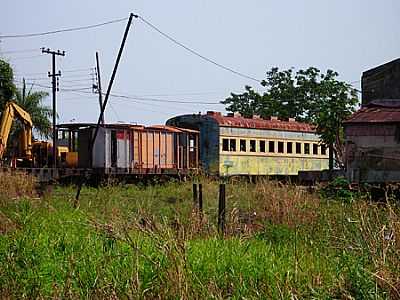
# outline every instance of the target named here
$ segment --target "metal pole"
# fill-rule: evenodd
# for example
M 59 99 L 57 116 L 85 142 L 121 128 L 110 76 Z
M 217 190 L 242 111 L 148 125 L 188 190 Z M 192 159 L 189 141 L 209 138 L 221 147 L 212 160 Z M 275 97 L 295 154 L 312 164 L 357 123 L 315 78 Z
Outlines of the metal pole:
M 128 34 L 132 21 L 133 17 L 138 18 L 138 16 L 131 13 L 126 27 L 121 45 L 119 51 L 110 81 L 108 87 L 105 98 L 104 103 L 102 103 L 102 105 L 100 113 L 94 134 L 92 139 L 89 145 L 90 163 L 90 166 L 92 166 L 93 150 L 95 141 L 97 136 L 101 121 L 104 117 L 104 113 L 108 100 L 114 79 L 115 79 L 116 72 L 118 68 L 119 63 L 124 47 Z M 79 182 L 77 193 L 75 199 L 76 203 L 78 200 L 79 202 L 80 192 L 83 185 L 83 180 L 81 180 L 80 184 Z
M 121 45 L 118 54 L 114 67 L 113 71 L 107 90 L 104 102 L 101 109 L 94 135 L 90 144 L 90 149 L 89 153 L 92 153 L 93 149 L 93 146 L 96 139 L 101 121 L 104 115 L 104 113 L 109 97 L 110 93 L 116 74 L 122 54 L 125 44 L 129 31 L 132 21 L 133 17 L 138 18 L 138 16 L 131 13 L 126 27 Z
M 103 103 L 102 93 L 101 80 L 100 68 L 99 61 L 99 56 L 97 51 L 96 54 L 97 78 L 98 87 L 99 99 L 100 111 L 101 111 Z M 101 123 L 103 126 L 105 122 L 104 119 L 104 114 L 101 119 Z
M 56 73 L 56 61 L 55 56 L 57 55 L 61 56 L 65 56 L 65 51 L 59 51 L 61 50 L 53 51 L 48 48 L 47 49 L 43 48 L 42 49 L 42 53 L 51 54 L 52 56 L 52 73 L 49 72 L 48 77 L 52 77 L 52 94 L 53 102 L 52 100 L 53 120 L 53 149 L 52 153 L 53 157 L 53 168 L 57 168 L 57 144 L 58 136 L 56 126 L 56 118 L 57 114 L 56 105 L 56 94 L 57 90 L 56 83 L 57 77 L 61 76 L 61 72 Z
M 56 85 L 55 66 L 56 62 L 55 57 L 55 53 L 52 53 L 52 75 L 53 73 L 52 80 L 52 96 L 53 102 L 52 100 L 53 116 L 53 168 L 57 168 L 57 153 L 56 148 L 57 150 L 57 142 L 58 134 L 56 128 Z

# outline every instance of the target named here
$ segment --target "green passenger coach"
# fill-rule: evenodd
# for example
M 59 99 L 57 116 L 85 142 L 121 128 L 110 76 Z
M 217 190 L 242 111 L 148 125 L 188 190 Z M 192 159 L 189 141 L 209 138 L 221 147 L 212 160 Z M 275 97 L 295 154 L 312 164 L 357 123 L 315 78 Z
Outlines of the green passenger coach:
M 246 175 L 297 176 L 299 171 L 320 171 L 328 168 L 328 148 L 322 144 L 312 125 L 295 121 L 294 119 L 280 120 L 274 117 L 267 119 L 263 119 L 258 116 L 251 118 L 245 118 L 237 114 L 229 114 L 225 116 L 218 112 L 208 112 L 204 115 L 198 114 L 177 116 L 167 121 L 167 125 L 200 130 L 200 158 L 201 166 L 208 174 L 221 176 Z

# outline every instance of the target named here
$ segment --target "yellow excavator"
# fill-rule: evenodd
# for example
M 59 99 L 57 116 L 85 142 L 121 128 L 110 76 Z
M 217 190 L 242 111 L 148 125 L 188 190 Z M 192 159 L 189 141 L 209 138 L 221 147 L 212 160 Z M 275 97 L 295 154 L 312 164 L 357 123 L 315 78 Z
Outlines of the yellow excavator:
M 1 117 L 0 126 L 0 160 L 2 160 L 6 149 L 9 136 L 13 120 L 17 118 L 22 122 L 23 128 L 19 141 L 19 151 L 18 160 L 23 162 L 22 165 L 29 165 L 32 160 L 32 129 L 33 125 L 30 114 L 23 109 L 14 102 L 8 102 L 6 105 Z
M 19 138 L 18 148 L 19 148 L 18 154 L 11 159 L 11 167 L 46 167 L 51 166 L 52 160 L 52 144 L 45 141 L 32 142 L 32 131 L 33 125 L 31 115 L 13 101 L 7 103 L 0 119 L 0 164 L 3 160 L 12 124 L 15 118 L 19 119 L 23 125 L 23 129 Z M 65 167 L 66 163 L 65 157 L 68 157 L 68 147 L 60 146 L 57 149 L 57 158 Z

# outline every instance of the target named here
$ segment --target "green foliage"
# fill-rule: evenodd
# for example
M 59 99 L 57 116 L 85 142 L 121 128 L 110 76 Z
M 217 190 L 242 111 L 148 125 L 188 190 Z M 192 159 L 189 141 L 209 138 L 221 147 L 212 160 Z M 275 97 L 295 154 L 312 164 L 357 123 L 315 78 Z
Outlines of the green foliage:
M 3 111 L 5 104 L 12 99 L 16 91 L 16 88 L 14 82 L 13 83 L 14 78 L 13 71 L 11 65 L 7 62 L 1 59 L 0 60 L 0 112 Z
M 27 92 L 26 89 L 26 85 L 23 86 L 22 90 L 17 89 L 13 81 L 14 80 L 12 67 L 5 61 L 0 59 L 0 114 L 4 109 L 6 103 L 10 101 L 14 101 L 31 115 L 31 116 L 35 131 L 37 133 L 42 137 L 49 138 L 51 131 L 51 123 L 49 119 L 52 115 L 52 109 L 43 105 L 43 101 L 48 95 L 48 93 L 43 91 L 33 91 L 33 84 Z M 10 141 L 18 141 L 18 136 L 22 129 L 22 125 L 18 123 L 14 123 L 12 128 Z M 15 147 L 18 145 L 9 145 Z
M 48 95 L 48 93 L 43 91 L 32 91 L 32 86 L 25 95 L 19 90 L 16 91 L 15 97 L 14 101 L 30 114 L 35 129 L 38 134 L 44 137 L 49 138 L 51 131 L 51 123 L 49 119 L 52 115 L 52 108 L 43 105 L 43 101 Z
M 328 199 L 333 199 L 349 203 L 353 201 L 356 197 L 357 199 L 358 194 L 350 190 L 350 185 L 348 181 L 345 177 L 338 177 L 331 181 L 325 186 L 320 189 L 320 193 L 323 198 Z
M 317 68 L 311 67 L 305 70 L 299 70 L 295 73 L 292 69 L 280 71 L 278 68 L 273 68 L 267 72 L 266 77 L 261 83 L 266 90 L 261 95 L 250 86 L 246 86 L 244 94 L 236 94 L 232 93 L 230 97 L 221 102 L 227 106 L 226 110 L 233 112 L 238 112 L 247 117 L 257 114 L 264 117 L 276 116 L 283 119 L 292 118 L 302 121 L 310 122 L 316 125 L 317 132 L 320 134 L 322 142 L 327 145 L 333 144 L 338 164 L 341 165 L 343 160 L 343 135 L 342 122 L 353 113 L 358 102 L 357 92 L 351 85 L 339 80 L 338 79 L 338 73 L 331 70 L 327 70 L 326 74 L 321 73 Z

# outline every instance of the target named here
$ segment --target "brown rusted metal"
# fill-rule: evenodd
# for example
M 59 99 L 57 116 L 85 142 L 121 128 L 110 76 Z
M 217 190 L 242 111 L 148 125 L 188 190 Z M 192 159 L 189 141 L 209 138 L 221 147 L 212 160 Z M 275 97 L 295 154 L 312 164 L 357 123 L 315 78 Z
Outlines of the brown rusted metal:
M 364 108 L 358 111 L 352 115 L 349 119 L 344 122 L 346 123 L 381 123 L 400 122 L 400 108 L 387 108 L 371 107 L 369 108 Z
M 245 118 L 241 116 L 234 116 L 230 115 L 228 116 L 224 116 L 219 112 L 208 111 L 206 116 L 213 118 L 220 126 L 227 127 L 250 128 L 260 129 L 283 130 L 287 131 L 308 132 L 315 132 L 315 127 L 310 124 L 295 121 L 291 120 L 286 121 L 280 120 L 276 118 L 272 118 L 269 120 L 258 118 Z

